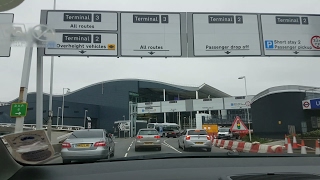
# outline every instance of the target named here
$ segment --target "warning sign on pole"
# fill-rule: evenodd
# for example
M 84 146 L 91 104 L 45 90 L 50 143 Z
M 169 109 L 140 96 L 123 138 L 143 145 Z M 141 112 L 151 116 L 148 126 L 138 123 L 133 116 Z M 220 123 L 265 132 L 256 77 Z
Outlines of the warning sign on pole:
M 240 118 L 241 117 L 237 116 L 236 117 L 233 123 L 232 124 L 232 125 L 230 129 L 232 132 L 248 132 L 248 129 L 244 123 Z

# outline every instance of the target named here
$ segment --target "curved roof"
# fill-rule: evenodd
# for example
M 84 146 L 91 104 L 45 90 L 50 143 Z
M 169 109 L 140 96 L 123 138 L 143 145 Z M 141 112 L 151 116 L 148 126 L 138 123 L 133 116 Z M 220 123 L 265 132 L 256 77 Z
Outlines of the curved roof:
M 268 95 L 273 94 L 287 92 L 304 92 L 319 89 L 318 87 L 305 86 L 293 85 L 285 85 L 283 86 L 278 86 L 269 88 L 261 92 L 254 96 L 251 102 L 253 103 L 255 101 L 259 99 Z
M 172 84 L 158 81 L 153 80 L 137 79 L 114 79 L 116 80 L 112 80 L 104 81 L 92 84 L 81 88 L 70 92 L 67 94 L 65 94 L 65 96 L 78 92 L 84 89 L 85 89 L 101 84 L 116 82 L 123 81 L 139 81 L 155 83 L 170 86 L 179 89 L 193 92 L 198 91 L 198 92 L 210 95 L 214 97 L 231 97 L 230 95 L 219 90 L 209 85 L 205 84 L 205 83 L 198 87 L 186 86 Z M 60 97 L 63 95 L 53 95 L 53 97 Z M 15 98 L 15 99 L 9 102 L 10 103 L 15 101 L 19 98 Z M 37 92 L 31 92 L 27 94 L 34 94 Z M 49 96 L 49 94 L 47 93 L 43 93 L 43 95 L 45 95 Z

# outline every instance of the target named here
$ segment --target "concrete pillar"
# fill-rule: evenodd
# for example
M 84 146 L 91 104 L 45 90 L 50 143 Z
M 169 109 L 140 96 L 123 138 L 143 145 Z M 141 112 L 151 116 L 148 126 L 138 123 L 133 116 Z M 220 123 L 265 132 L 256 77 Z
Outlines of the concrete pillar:
M 197 90 L 196 93 L 196 99 L 199 99 L 199 95 Z M 199 111 L 197 111 L 197 114 L 199 114 Z
M 222 119 L 227 119 L 227 110 L 221 110 L 221 113 Z
M 166 92 L 164 88 L 163 91 L 163 101 L 166 101 Z M 164 113 L 164 123 L 166 123 L 166 113 Z

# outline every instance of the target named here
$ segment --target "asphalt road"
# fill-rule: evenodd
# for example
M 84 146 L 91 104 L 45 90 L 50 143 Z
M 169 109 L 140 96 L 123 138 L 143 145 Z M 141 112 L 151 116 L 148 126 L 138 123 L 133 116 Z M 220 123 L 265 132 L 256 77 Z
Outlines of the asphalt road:
M 178 148 L 178 143 L 177 138 L 161 138 L 162 146 L 162 147 L 161 151 L 159 151 L 151 149 L 141 150 L 137 152 L 135 151 L 134 142 L 134 138 L 129 138 L 125 139 L 121 138 L 119 139 L 115 139 L 115 155 L 113 158 L 131 157 L 134 156 L 146 155 L 164 153 L 180 153 L 201 152 L 206 152 L 206 150 L 204 149 L 187 151 L 183 151 L 183 150 Z M 62 163 L 62 157 L 58 157 L 46 163 L 47 164 L 58 163 Z M 218 148 L 213 146 L 211 152 L 215 153 L 216 152 L 227 152 L 229 151 L 224 149 Z

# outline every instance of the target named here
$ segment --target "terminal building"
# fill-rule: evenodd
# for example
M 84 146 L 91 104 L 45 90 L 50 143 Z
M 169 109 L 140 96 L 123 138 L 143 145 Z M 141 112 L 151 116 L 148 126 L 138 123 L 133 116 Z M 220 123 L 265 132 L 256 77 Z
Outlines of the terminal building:
M 116 80 L 100 82 L 77 90 L 68 92 L 63 95 L 53 95 L 53 125 L 57 124 L 57 119 L 59 120 L 58 124 L 61 125 L 62 121 L 62 104 L 64 100 L 63 124 L 66 125 L 83 126 L 85 114 L 91 118 L 92 128 L 103 128 L 110 131 L 112 130 L 113 124 L 116 121 L 129 119 L 129 101 L 137 103 L 142 102 L 148 102 L 193 99 L 231 97 L 231 96 L 206 84 L 203 84 L 198 87 L 180 86 L 161 82 L 137 79 L 125 79 L 121 80 Z M 27 98 L 28 106 L 28 112 L 24 122 L 27 124 L 35 124 L 36 110 L 36 93 L 29 93 Z M 177 122 L 177 112 L 166 113 L 166 118 L 161 114 L 147 114 L 138 116 L 138 120 L 150 120 L 160 122 L 164 122 L 165 118 L 169 122 Z M 0 123 L 14 123 L 16 118 L 10 118 L 10 105 L 0 106 Z M 44 93 L 44 107 L 43 116 L 45 125 L 48 118 L 48 113 L 49 95 Z M 186 115 L 180 113 L 180 117 L 195 117 L 195 112 L 187 112 Z M 226 115 L 225 110 L 221 114 Z M 15 102 L 18 100 L 16 99 L 11 102 Z
M 114 123 L 118 121 L 129 119 L 129 102 L 138 103 L 138 113 L 137 120 L 144 120 L 148 122 L 162 122 L 181 123 L 181 128 L 190 127 L 190 123 L 195 123 L 195 113 L 204 113 L 211 114 L 212 118 L 216 119 L 218 124 L 230 126 L 236 116 L 239 116 L 247 124 L 251 122 L 251 127 L 256 135 L 263 137 L 282 137 L 290 131 L 294 125 L 296 133 L 300 133 L 305 130 L 309 131 L 315 129 L 320 128 L 320 113 L 316 106 L 320 101 L 316 99 L 320 94 L 310 91 L 314 87 L 292 86 L 283 86 L 270 88 L 254 96 L 246 96 L 234 97 L 211 86 L 204 84 L 198 87 L 182 86 L 154 81 L 138 79 L 124 79 L 120 80 L 105 81 L 98 83 L 73 91 L 68 92 L 63 95 L 53 95 L 53 125 L 61 125 L 63 120 L 63 125 L 84 126 L 85 117 L 91 117 L 91 128 L 103 128 L 113 133 Z M 35 124 L 36 110 L 36 93 L 29 93 L 27 101 L 28 103 L 28 112 L 24 122 L 27 124 Z M 16 99 L 0 106 L 0 123 L 15 123 L 15 118 L 10 118 L 10 103 L 18 101 Z M 47 124 L 48 114 L 49 95 L 44 93 L 43 124 Z M 62 107 L 64 98 L 64 110 L 62 119 Z M 307 108 L 303 106 L 309 103 L 311 105 Z M 158 109 L 154 104 L 160 104 Z M 153 108 L 153 113 L 149 108 Z M 247 108 L 249 113 L 249 118 L 247 112 Z
M 251 108 L 253 119 L 254 134 L 255 134 L 261 137 L 280 138 L 284 138 L 284 135 L 294 131 L 299 134 L 303 132 L 319 129 L 320 127 L 320 94 L 317 88 L 304 86 L 290 85 L 288 86 L 279 86 L 270 88 L 254 96 L 251 103 Z

